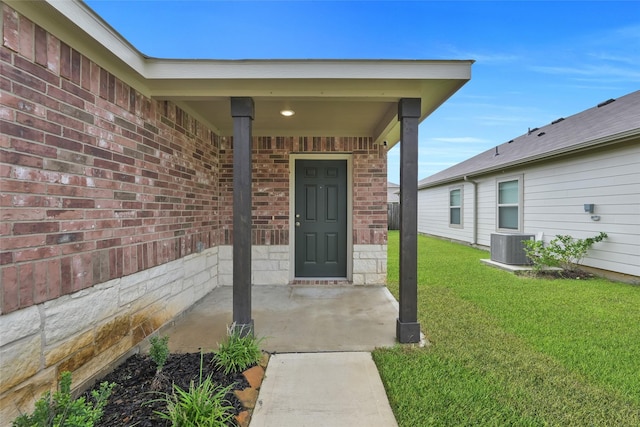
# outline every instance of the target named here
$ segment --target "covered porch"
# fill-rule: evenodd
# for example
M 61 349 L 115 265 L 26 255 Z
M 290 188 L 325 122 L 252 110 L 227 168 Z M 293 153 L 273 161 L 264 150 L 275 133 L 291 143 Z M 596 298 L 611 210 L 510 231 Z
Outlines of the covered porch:
M 265 243 L 257 236 L 272 223 L 281 222 L 282 242 L 289 250 L 284 273 L 289 284 L 332 284 L 339 283 L 377 285 L 384 283 L 386 270 L 386 221 L 377 217 L 386 215 L 386 205 L 381 201 L 386 193 L 386 151 L 400 142 L 401 167 L 400 264 L 400 295 L 395 324 L 395 336 L 400 343 L 420 342 L 420 326 L 417 321 L 417 200 L 419 124 L 470 79 L 470 61 L 216 61 L 187 63 L 188 77 L 177 76 L 173 61 L 153 63 L 153 97 L 171 101 L 200 119 L 221 135 L 229 135 L 232 155 L 232 208 L 227 210 L 232 220 L 228 229 L 232 252 L 232 323 L 246 333 L 255 327 L 252 287 L 260 275 L 252 262 L 253 247 Z M 254 202 L 260 191 L 258 183 L 272 172 L 253 158 L 260 139 L 282 134 L 302 138 L 299 146 L 287 144 L 286 153 L 289 190 L 284 197 L 288 216 L 257 208 Z M 373 261 L 373 271 L 358 271 L 356 267 L 363 251 L 373 254 L 376 250 L 381 258 Z M 309 149 L 307 137 L 314 141 Z

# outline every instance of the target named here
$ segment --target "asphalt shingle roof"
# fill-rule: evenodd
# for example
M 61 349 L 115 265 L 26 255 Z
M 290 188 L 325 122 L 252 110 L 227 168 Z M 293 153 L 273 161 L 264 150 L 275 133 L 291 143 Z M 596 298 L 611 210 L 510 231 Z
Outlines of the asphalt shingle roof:
M 419 181 L 418 188 L 424 188 L 462 179 L 466 176 L 477 175 L 491 172 L 533 161 L 568 153 L 572 151 L 585 149 L 640 136 L 640 90 L 615 99 L 603 102 L 594 107 L 563 119 L 556 120 L 545 126 L 533 129 L 521 136 Z

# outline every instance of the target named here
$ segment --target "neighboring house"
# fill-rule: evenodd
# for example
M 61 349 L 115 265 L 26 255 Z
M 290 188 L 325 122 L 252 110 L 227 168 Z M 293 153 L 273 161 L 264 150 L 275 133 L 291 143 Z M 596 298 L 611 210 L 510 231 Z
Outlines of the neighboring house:
M 388 181 L 387 186 L 387 203 L 400 203 L 400 185 Z
M 0 204 L 1 210 L 0 293 L 0 419 L 9 420 L 52 386 L 62 370 L 72 371 L 75 385 L 82 385 L 219 285 L 234 286 L 233 322 L 251 326 L 251 286 L 265 284 L 381 284 L 385 281 L 387 236 L 386 152 L 405 135 L 400 150 L 417 151 L 418 124 L 469 80 L 472 61 L 381 61 L 327 60 L 247 61 L 173 60 L 144 57 L 81 1 L 7 0 L 1 3 L 3 43 L 0 52 L 0 155 Z M 415 309 L 399 312 L 398 335 L 419 340 Z M 413 183 L 414 201 L 418 174 L 411 164 L 403 169 Z M 416 220 L 407 215 L 407 234 Z
M 560 118 L 543 127 L 532 129 L 525 134 L 429 177 L 419 182 L 418 232 L 488 247 L 492 233 L 513 233 L 542 234 L 546 242 L 559 234 L 568 234 L 576 238 L 592 237 L 602 231 L 608 233 L 608 238 L 591 249 L 582 264 L 587 267 L 628 275 L 625 279 L 637 282 L 640 275 L 640 90 L 616 99 L 612 99 L 570 117 Z

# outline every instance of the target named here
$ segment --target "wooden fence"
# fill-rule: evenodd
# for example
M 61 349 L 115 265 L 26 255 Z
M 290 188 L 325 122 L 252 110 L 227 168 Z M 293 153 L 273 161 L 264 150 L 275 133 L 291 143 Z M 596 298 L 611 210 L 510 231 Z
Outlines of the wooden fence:
M 400 226 L 400 203 L 388 203 L 388 230 L 399 230 Z

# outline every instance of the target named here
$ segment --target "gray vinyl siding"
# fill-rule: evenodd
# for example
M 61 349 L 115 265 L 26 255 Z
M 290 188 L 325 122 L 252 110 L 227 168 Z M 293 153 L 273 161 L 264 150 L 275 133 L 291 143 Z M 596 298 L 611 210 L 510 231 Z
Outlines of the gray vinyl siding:
M 485 177 L 480 179 L 475 179 L 478 184 L 478 229 L 477 244 L 490 247 L 490 234 L 496 232 L 496 181 L 494 177 Z
M 490 246 L 490 235 L 496 232 L 496 180 L 510 176 L 523 175 L 523 233 L 537 234 L 542 232 L 546 242 L 559 234 L 568 234 L 577 238 L 591 237 L 604 230 L 609 236 L 606 240 L 595 245 L 583 261 L 584 265 L 631 275 L 640 276 L 640 141 L 636 144 L 620 145 L 604 150 L 535 165 L 499 174 L 473 178 L 477 183 L 478 203 L 478 216 L 477 245 Z M 473 239 L 473 185 L 459 181 L 436 187 L 422 189 L 418 193 L 418 232 L 469 242 Z M 451 187 L 464 184 L 464 230 L 448 227 L 448 192 Z M 585 213 L 583 204 L 595 203 L 594 215 L 600 216 L 600 221 L 592 221 L 590 213 Z
M 426 190 L 422 190 L 418 192 L 418 232 L 452 239 L 471 243 L 473 236 L 473 190 L 472 186 L 463 182 L 445 186 L 438 187 Z M 462 201 L 462 227 L 449 227 L 449 191 L 454 188 L 463 188 Z
M 543 232 L 547 242 L 558 234 L 567 234 L 580 238 L 593 236 L 604 230 L 608 235 L 608 239 L 594 246 L 583 263 L 588 266 L 640 276 L 640 143 L 633 146 L 586 155 L 563 161 L 534 167 L 525 171 L 525 190 L 524 231 L 532 233 Z M 589 203 L 595 204 L 594 214 L 585 213 L 583 205 Z M 599 221 L 590 220 L 592 215 L 601 216 Z

